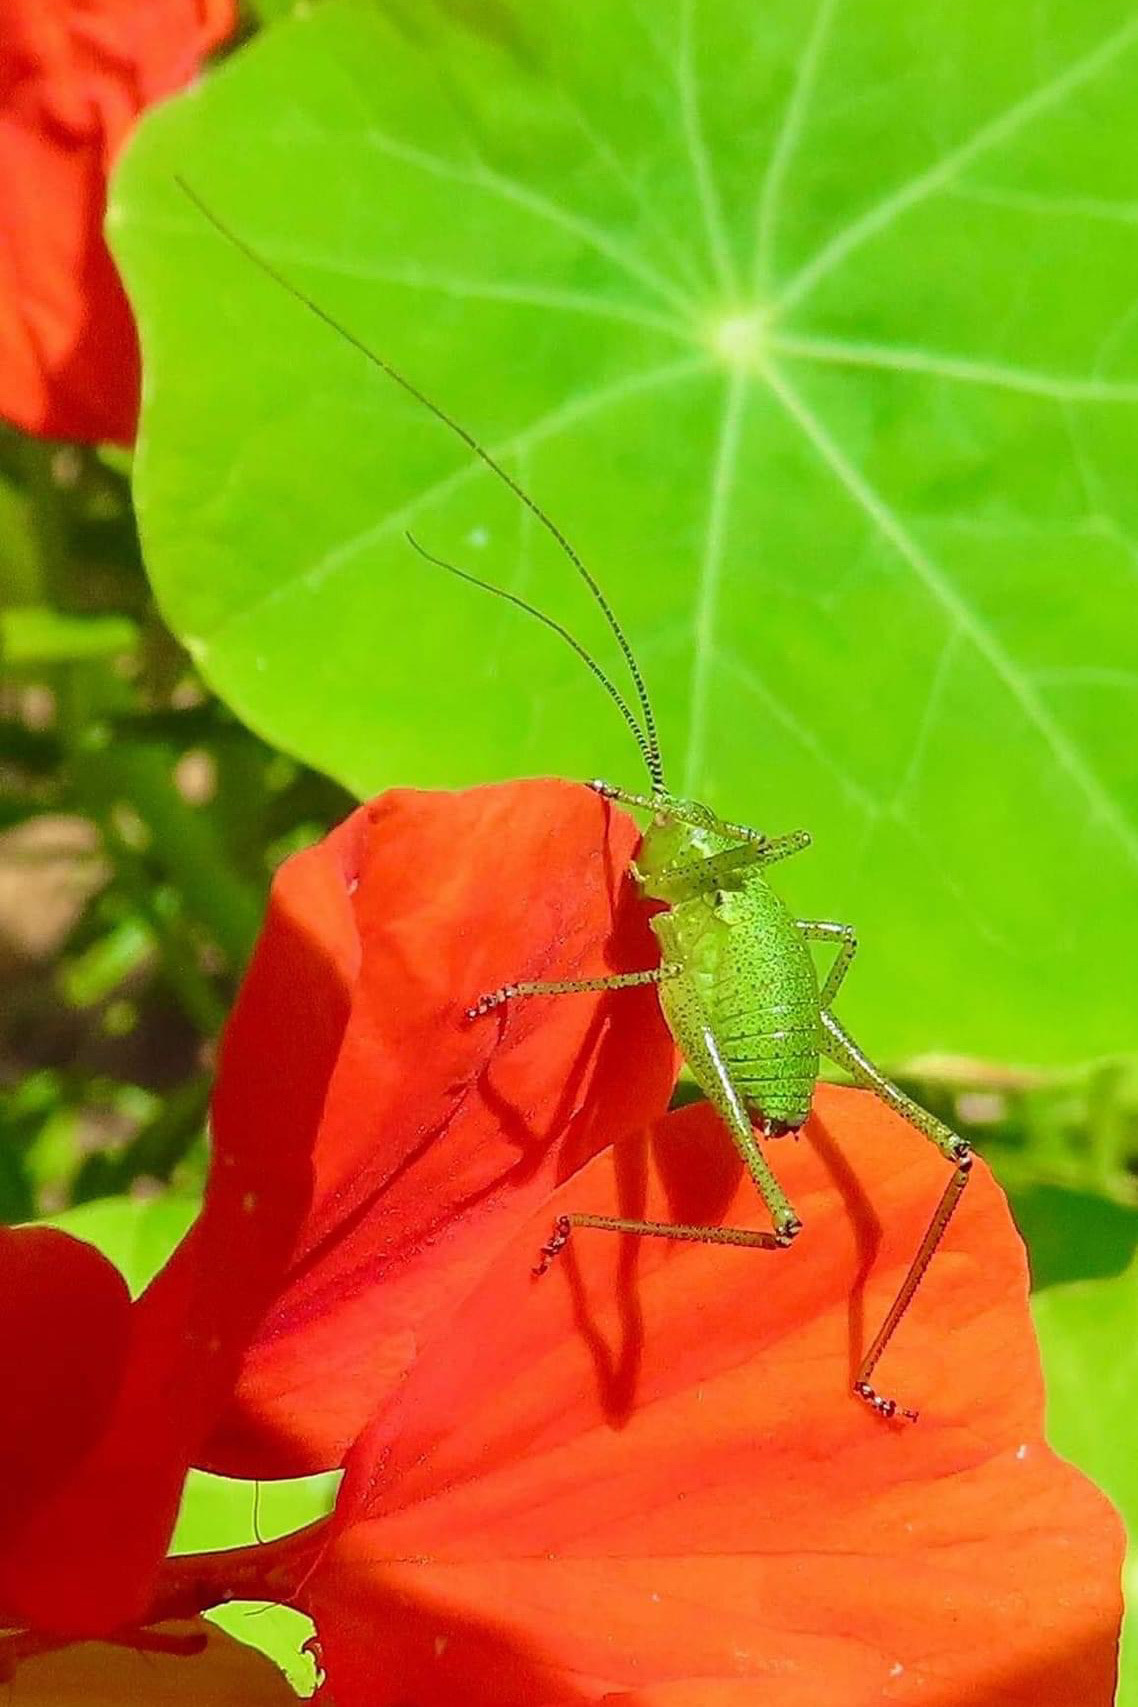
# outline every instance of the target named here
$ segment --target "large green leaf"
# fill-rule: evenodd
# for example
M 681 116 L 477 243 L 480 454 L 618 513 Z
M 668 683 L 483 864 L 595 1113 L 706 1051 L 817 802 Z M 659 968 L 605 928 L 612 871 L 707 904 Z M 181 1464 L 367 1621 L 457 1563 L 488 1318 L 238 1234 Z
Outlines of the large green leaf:
M 403 533 L 528 597 L 580 633 L 626 690 L 617 648 L 555 544 L 462 444 L 209 225 L 176 176 L 262 255 L 470 426 L 556 515 L 613 596 L 652 685 L 670 783 L 766 829 L 813 828 L 816 851 L 786 871 L 785 890 L 804 912 L 854 920 L 865 946 L 842 1006 L 871 1049 L 888 1057 L 946 1047 L 1023 1061 L 1073 1059 L 1134 1045 L 1130 982 L 1115 975 L 1138 951 L 1138 767 L 1133 731 L 1138 685 L 1138 313 L 1138 29 L 1129 0 L 890 1 L 611 0 L 608 5 L 359 1 L 318 7 L 258 39 L 201 89 L 150 117 L 119 175 L 110 229 L 141 319 L 147 374 L 136 492 L 148 562 L 163 608 L 212 683 L 254 727 L 362 791 L 551 771 L 639 782 L 635 752 L 612 706 L 553 634 L 417 559 Z
M 1118 1707 L 1138 1707 L 1138 1629 L 1132 1612 L 1138 1601 L 1138 1457 L 1135 1453 L 1133 1421 L 1138 1380 L 1138 1263 L 1136 1259 L 1126 1271 L 1109 1280 L 1082 1281 L 1037 1293 L 1032 1303 L 1047 1375 L 1049 1439 L 1056 1448 L 1100 1483 L 1122 1512 L 1132 1541 L 1125 1585 L 1129 1612 L 1124 1634 Z

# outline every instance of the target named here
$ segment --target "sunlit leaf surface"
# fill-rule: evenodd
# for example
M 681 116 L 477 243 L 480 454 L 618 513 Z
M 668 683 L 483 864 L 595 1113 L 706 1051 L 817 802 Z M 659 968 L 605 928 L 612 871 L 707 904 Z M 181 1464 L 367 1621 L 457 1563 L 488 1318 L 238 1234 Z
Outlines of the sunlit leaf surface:
M 139 1294 L 162 1266 L 195 1217 L 198 1207 L 196 1200 L 173 1192 L 152 1198 L 113 1197 L 95 1200 L 52 1217 L 49 1223 L 96 1246 L 120 1269 L 133 1295 Z
M 471 427 L 559 518 L 622 612 L 656 699 L 669 782 L 769 830 L 811 826 L 817 847 L 784 882 L 803 912 L 856 921 L 865 947 L 842 1004 L 870 1048 L 888 1057 L 945 1047 L 1022 1061 L 1073 1059 L 1133 1045 L 1132 999 L 1116 968 L 1134 958 L 1138 845 L 1137 431 L 1138 24 L 1125 0 L 895 5 L 889 0 L 688 4 L 404 6 L 324 5 L 269 32 L 196 93 L 151 118 L 119 177 L 111 232 L 140 316 L 149 372 L 136 489 L 149 565 L 165 611 L 211 682 L 254 727 L 362 790 L 548 772 L 639 781 L 636 753 L 613 707 L 552 634 L 416 558 L 403 533 L 544 607 L 579 633 L 629 693 L 617 649 L 553 541 L 451 434 L 213 230 L 175 176 L 273 264 Z

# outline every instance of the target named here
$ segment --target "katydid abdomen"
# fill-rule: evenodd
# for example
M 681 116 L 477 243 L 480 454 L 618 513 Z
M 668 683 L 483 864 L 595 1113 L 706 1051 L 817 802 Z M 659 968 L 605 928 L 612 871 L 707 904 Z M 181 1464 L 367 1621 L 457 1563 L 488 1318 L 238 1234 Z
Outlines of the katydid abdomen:
M 660 1001 L 670 1027 L 704 1092 L 711 1094 L 689 1042 L 694 1025 L 709 1022 L 720 1054 L 734 1085 L 770 1135 L 799 1128 L 808 1116 L 819 1064 L 819 988 L 811 953 L 790 911 L 760 875 L 754 872 L 712 895 L 681 901 L 651 920 L 664 960 L 682 965 L 684 971 L 660 986 Z

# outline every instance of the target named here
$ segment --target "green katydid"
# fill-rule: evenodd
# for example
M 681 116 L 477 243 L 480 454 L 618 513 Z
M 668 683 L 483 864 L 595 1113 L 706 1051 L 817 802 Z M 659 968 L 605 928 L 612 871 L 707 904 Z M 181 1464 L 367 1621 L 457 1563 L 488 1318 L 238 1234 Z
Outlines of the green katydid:
M 667 904 L 650 919 L 662 953 L 658 966 L 604 977 L 553 982 L 517 982 L 480 996 L 467 1011 L 473 1023 L 504 1003 L 532 996 L 561 996 L 655 984 L 668 1025 L 697 1083 L 719 1114 L 771 1217 L 771 1230 L 644 1221 L 579 1213 L 559 1217 L 534 1272 L 542 1275 L 577 1228 L 776 1250 L 790 1247 L 803 1226 L 765 1156 L 761 1140 L 798 1131 L 809 1115 L 822 1054 L 905 1119 L 940 1151 L 953 1169 L 899 1290 L 855 1374 L 852 1391 L 883 1418 L 917 1416 L 877 1391 L 870 1380 L 929 1266 L 967 1183 L 973 1155 L 967 1141 L 912 1100 L 874 1065 L 832 1013 L 832 1005 L 857 950 L 855 933 L 848 924 L 795 917 L 768 882 L 765 868 L 810 846 L 805 830 L 772 837 L 721 818 L 701 803 L 668 791 L 651 701 L 628 639 L 601 587 L 556 523 L 474 436 L 222 222 L 181 178 L 178 185 L 220 235 L 463 441 L 551 535 L 595 600 L 619 647 L 633 684 L 639 716 L 605 671 L 566 627 L 517 596 L 436 556 L 408 534 L 409 543 L 432 564 L 527 611 L 571 647 L 616 705 L 639 749 L 651 785 L 646 795 L 598 782 L 590 784 L 603 797 L 649 814 L 632 874 L 644 899 Z M 826 943 L 836 951 L 825 977 L 819 982 L 809 944 Z

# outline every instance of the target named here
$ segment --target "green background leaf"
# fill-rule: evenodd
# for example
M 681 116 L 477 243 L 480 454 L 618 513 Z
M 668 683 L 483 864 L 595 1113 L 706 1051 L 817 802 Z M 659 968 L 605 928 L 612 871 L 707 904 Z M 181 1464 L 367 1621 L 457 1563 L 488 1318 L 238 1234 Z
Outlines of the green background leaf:
M 1134 1397 L 1138 1389 L 1138 1262 L 1136 1258 L 1125 1272 L 1110 1279 L 1078 1282 L 1037 1293 L 1032 1305 L 1048 1378 L 1048 1437 L 1057 1450 L 1098 1481 L 1118 1507 L 1126 1521 L 1132 1541 L 1125 1584 L 1128 1604 L 1132 1609 L 1138 1596 L 1138 1458 L 1134 1450 Z M 1138 1632 L 1132 1615 L 1124 1626 L 1119 1695 L 1120 1707 L 1138 1701 Z
M 247 1545 L 300 1529 L 332 1509 L 339 1473 L 259 1483 L 215 1476 L 190 1470 L 170 1551 L 188 1553 Z M 313 1621 L 293 1608 L 268 1602 L 242 1602 L 216 1607 L 207 1614 L 208 1619 L 248 1646 L 254 1647 L 275 1661 L 300 1695 L 312 1695 L 316 1680 L 316 1663 L 302 1648 L 314 1632 Z
M 194 93 L 149 117 L 120 172 L 110 231 L 140 318 L 148 373 L 135 488 L 148 564 L 165 612 L 212 684 L 252 726 L 361 791 L 548 772 L 639 782 L 634 751 L 612 707 L 550 633 L 416 559 L 403 533 L 526 596 L 577 631 L 624 685 L 614 644 L 555 546 L 458 442 L 214 231 L 174 182 L 179 173 L 234 230 L 479 434 L 564 525 L 622 612 L 656 700 L 670 784 L 772 832 L 809 825 L 816 850 L 787 870 L 784 891 L 804 913 L 854 920 L 866 946 L 841 1001 L 851 1026 L 887 1060 L 937 1048 L 1050 1064 L 1134 1047 L 1132 996 L 1115 971 L 1138 951 L 1138 769 L 1132 732 L 1138 692 L 1135 259 L 1138 194 L 1138 25 L 1126 0 L 894 5 L 891 0 L 633 5 L 371 5 L 346 0 L 276 26 Z
M 55 1226 L 97 1247 L 122 1273 L 133 1297 L 137 1297 L 167 1260 L 196 1217 L 200 1207 L 197 1198 L 172 1192 L 152 1197 L 104 1197 L 43 1219 L 42 1224 Z

